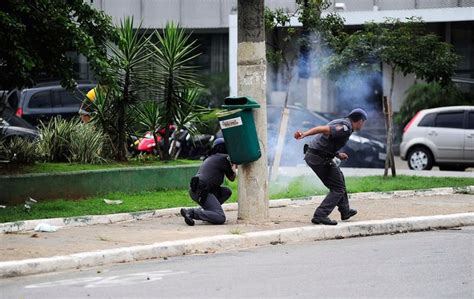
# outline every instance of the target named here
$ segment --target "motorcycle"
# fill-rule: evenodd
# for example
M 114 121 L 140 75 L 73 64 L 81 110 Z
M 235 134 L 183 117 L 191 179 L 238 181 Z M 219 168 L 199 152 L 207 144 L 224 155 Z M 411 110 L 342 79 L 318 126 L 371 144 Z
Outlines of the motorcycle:
M 156 131 L 155 136 L 150 131 L 146 132 L 144 136 L 140 138 L 134 136 L 130 136 L 130 143 L 129 147 L 131 152 L 133 156 L 143 153 L 148 154 L 159 155 L 159 151 L 156 146 L 156 142 L 159 144 L 159 147 L 162 151 L 164 147 L 164 142 L 165 128 L 162 128 Z M 169 128 L 173 134 L 175 130 L 175 126 L 171 125 Z M 155 138 L 157 139 L 155 143 Z
M 203 134 L 191 135 L 188 129 L 183 128 L 175 131 L 172 135 L 170 150 L 170 154 L 173 159 L 182 158 L 198 160 L 196 159 L 202 159 L 209 155 L 211 150 L 213 141 L 215 140 L 215 136 L 210 134 Z

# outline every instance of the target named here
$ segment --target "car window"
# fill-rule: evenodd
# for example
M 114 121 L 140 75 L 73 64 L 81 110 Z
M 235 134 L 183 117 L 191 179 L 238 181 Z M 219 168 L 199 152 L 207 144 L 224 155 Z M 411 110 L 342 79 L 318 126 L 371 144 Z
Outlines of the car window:
M 419 122 L 418 126 L 421 127 L 434 127 L 435 125 L 435 119 L 437 114 L 435 113 L 431 113 L 426 115 L 425 115 L 421 121 Z
M 80 93 L 82 97 L 85 97 L 88 92 L 95 87 L 93 86 L 80 86 L 82 87 L 78 87 L 79 91 L 79 95 Z
M 74 92 L 66 90 L 58 90 L 54 92 L 55 96 L 55 106 L 58 107 L 69 107 L 80 106 L 82 97 L 80 91 L 76 90 Z
M 50 108 L 51 104 L 50 91 L 43 91 L 33 94 L 28 104 L 29 109 L 30 108 Z
M 33 126 L 23 119 L 13 115 L 5 117 L 5 121 L 9 124 L 7 125 L 21 127 L 25 128 L 34 129 L 34 126 Z
M 458 111 L 460 112 L 455 112 L 439 113 L 436 118 L 436 127 L 449 128 L 463 128 L 463 124 L 464 112 L 462 111 Z
M 16 109 L 17 109 L 19 100 L 18 96 L 18 92 L 16 90 L 9 95 L 7 100 L 11 108 Z
M 474 112 L 469 112 L 468 123 L 468 129 L 474 129 Z

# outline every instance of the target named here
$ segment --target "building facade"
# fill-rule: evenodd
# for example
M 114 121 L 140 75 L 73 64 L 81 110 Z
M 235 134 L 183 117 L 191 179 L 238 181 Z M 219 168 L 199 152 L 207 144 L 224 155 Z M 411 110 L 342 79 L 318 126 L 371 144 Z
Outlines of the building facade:
M 133 15 L 136 20 L 141 20 L 144 28 L 163 28 L 167 21 L 176 22 L 191 32 L 201 45 L 200 51 L 202 54 L 197 62 L 202 68 L 202 72 L 208 74 L 229 73 L 230 94 L 236 95 L 236 70 L 237 24 L 236 20 L 237 0 L 89 0 L 92 5 L 112 16 L 115 23 L 125 16 Z M 420 16 L 428 25 L 428 29 L 438 35 L 445 41 L 453 44 L 455 51 L 461 57 L 456 70 L 456 79 L 463 90 L 474 94 L 474 25 L 474 0 L 332 0 L 330 7 L 323 13 L 338 12 L 345 20 L 345 25 L 356 28 L 369 21 L 382 22 L 387 17 L 403 19 L 413 16 Z M 375 101 L 388 93 L 388 68 L 383 67 L 380 75 L 372 78 L 346 78 L 349 82 L 360 84 L 364 92 L 354 92 L 342 91 L 331 82 L 317 77 L 300 80 L 296 77 L 294 84 L 282 88 L 279 84 L 268 84 L 268 103 L 281 103 L 288 91 L 292 96 L 292 104 L 298 103 L 311 109 L 327 112 L 339 112 L 341 105 L 355 102 L 346 94 L 359 93 L 370 101 Z M 395 81 L 393 108 L 398 111 L 402 103 L 405 90 L 415 82 L 414 76 L 397 74 Z M 295 0 L 266 0 L 265 5 L 272 9 L 282 8 L 291 13 L 296 12 Z M 277 74 L 269 74 L 270 81 L 278 82 Z M 294 17 L 291 25 L 301 26 Z

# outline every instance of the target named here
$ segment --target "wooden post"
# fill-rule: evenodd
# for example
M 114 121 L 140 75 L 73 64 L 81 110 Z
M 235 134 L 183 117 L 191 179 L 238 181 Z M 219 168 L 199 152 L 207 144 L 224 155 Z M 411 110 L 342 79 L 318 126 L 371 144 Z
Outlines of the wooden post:
M 392 176 L 395 177 L 396 175 L 395 164 L 393 150 L 393 128 L 392 121 L 393 123 L 392 116 L 392 107 L 390 99 L 385 96 L 383 98 L 383 107 L 387 132 L 387 143 L 386 156 L 384 173 L 384 177 L 388 176 L 388 168 L 391 167 Z

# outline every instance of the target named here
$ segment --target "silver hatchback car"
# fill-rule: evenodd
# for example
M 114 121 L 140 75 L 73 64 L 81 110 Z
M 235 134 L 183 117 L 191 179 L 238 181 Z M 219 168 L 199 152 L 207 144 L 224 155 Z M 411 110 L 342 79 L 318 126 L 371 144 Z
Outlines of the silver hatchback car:
M 400 156 L 402 160 L 407 160 L 410 169 L 419 170 L 429 170 L 435 165 L 439 166 L 441 170 L 457 170 L 462 171 L 469 167 L 474 167 L 474 106 L 450 106 L 423 110 L 419 111 L 404 128 L 403 138 L 400 147 Z

